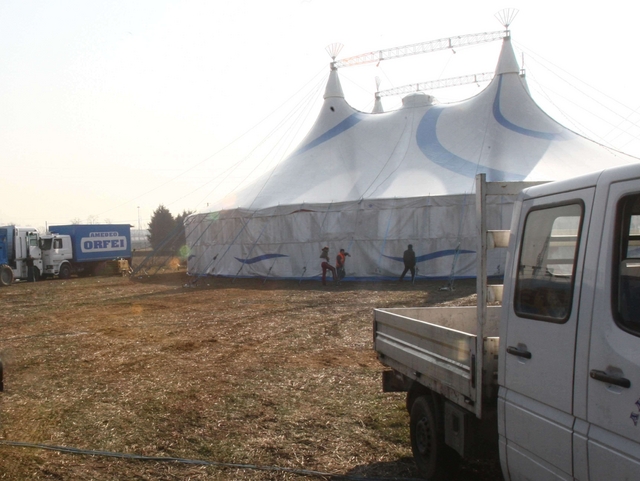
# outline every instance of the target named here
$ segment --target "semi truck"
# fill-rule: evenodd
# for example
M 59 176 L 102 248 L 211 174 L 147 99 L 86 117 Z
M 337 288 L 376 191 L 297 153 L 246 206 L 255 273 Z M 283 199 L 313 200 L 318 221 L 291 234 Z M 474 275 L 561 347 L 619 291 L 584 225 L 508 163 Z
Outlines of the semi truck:
M 483 174 L 476 178 L 477 266 L 477 306 L 462 307 L 428 307 L 375 309 L 373 325 L 374 348 L 383 366 L 383 391 L 407 392 L 411 446 L 417 466 L 426 479 L 448 479 L 464 457 L 497 456 L 505 480 L 617 480 L 640 479 L 640 163 L 523 189 L 514 205 L 510 231 L 490 231 L 485 213 L 486 197 L 515 186 L 487 182 Z M 506 247 L 506 268 L 502 285 L 487 284 L 486 249 Z
M 105 269 L 109 272 L 116 272 L 121 271 L 123 262 L 129 267 L 131 260 L 131 245 L 130 224 L 72 224 L 51 226 L 48 233 L 40 236 L 43 266 L 42 275 L 46 277 L 58 276 L 63 279 L 68 279 L 72 274 L 83 275 L 99 274 Z
M 39 234 L 37 229 L 32 227 L 10 226 L 2 226 L 0 229 L 0 286 L 8 286 L 15 280 L 27 280 L 30 273 L 33 281 L 38 279 L 42 272 L 42 256 L 39 244 Z

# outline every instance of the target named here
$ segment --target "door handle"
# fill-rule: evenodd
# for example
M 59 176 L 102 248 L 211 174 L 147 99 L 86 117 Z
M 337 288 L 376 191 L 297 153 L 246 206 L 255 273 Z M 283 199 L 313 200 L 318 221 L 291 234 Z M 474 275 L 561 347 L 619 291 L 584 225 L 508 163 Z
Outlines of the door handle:
M 625 388 L 630 388 L 631 384 L 629 380 L 625 378 L 610 375 L 603 371 L 597 370 L 590 370 L 590 377 L 596 380 Z
M 506 348 L 507 353 L 520 357 L 527 359 L 531 359 L 533 357 L 532 356 L 531 352 L 525 350 L 521 350 L 516 347 L 514 347 L 510 346 Z

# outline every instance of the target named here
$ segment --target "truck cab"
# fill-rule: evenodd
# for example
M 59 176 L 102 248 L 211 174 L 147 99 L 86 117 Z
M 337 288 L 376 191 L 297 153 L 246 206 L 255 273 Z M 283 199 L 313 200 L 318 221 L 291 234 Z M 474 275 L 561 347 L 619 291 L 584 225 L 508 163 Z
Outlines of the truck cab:
M 521 479 L 524 472 L 532 479 L 635 479 L 640 476 L 640 276 L 640 166 L 630 166 L 568 181 L 544 185 L 526 190 L 515 208 L 512 223 L 513 244 L 509 250 L 509 282 L 505 282 L 500 334 L 499 396 L 498 400 L 500 447 L 503 472 L 506 478 Z
M 501 306 L 487 306 L 486 251 L 489 239 L 484 208 L 485 186 L 494 196 L 499 185 L 489 186 L 480 173 L 475 192 L 478 232 L 477 306 L 473 308 L 388 308 L 374 310 L 374 347 L 381 362 L 390 369 L 382 377 L 385 391 L 407 391 L 412 449 L 418 466 L 427 479 L 447 479 L 460 457 L 471 457 L 483 447 L 495 445 L 505 480 L 640 480 L 640 163 L 524 189 L 514 205 L 507 251 Z
M 43 276 L 48 277 L 58 276 L 61 278 L 66 279 L 70 277 L 72 271 L 71 264 L 73 257 L 72 241 L 69 235 L 49 234 L 41 236 L 40 245 L 42 250 L 43 264 Z
M 40 277 L 43 267 L 41 250 L 39 244 L 39 233 L 37 229 L 32 227 L 12 226 L 4 226 L 0 228 L 0 241 L 3 245 L 2 249 L 5 262 L 2 271 L 2 285 L 8 285 L 14 280 L 36 280 Z M 11 276 L 9 276 L 7 268 L 11 270 Z M 31 279 L 28 278 L 31 273 Z

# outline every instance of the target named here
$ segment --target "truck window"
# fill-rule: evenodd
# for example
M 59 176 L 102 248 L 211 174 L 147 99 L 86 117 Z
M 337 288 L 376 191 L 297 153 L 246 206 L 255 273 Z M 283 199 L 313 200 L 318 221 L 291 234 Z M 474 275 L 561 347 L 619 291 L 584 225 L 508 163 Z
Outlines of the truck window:
M 62 247 L 62 239 L 56 238 L 53 242 L 53 248 L 56 249 L 61 249 Z
M 569 317 L 572 305 L 574 277 L 582 220 L 583 207 L 581 203 L 560 205 L 530 211 L 525 220 L 524 232 L 522 237 L 515 292 L 514 309 L 517 316 L 554 322 L 565 322 Z
M 624 197 L 618 204 L 617 221 L 617 228 L 619 240 L 614 262 L 614 278 L 613 285 L 615 317 L 619 325 L 635 334 L 640 336 L 640 194 Z
M 28 236 L 28 245 L 31 247 L 38 247 L 38 235 L 36 234 L 30 233 L 26 236 Z

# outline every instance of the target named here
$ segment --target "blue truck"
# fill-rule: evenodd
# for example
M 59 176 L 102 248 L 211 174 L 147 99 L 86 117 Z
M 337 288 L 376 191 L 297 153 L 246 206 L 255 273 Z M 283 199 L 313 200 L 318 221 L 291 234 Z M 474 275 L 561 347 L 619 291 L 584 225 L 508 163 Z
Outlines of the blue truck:
M 73 224 L 50 226 L 47 234 L 40 236 L 40 244 L 42 251 L 43 268 L 42 275 L 46 277 L 57 276 L 64 279 L 69 278 L 72 274 L 83 275 L 94 275 L 106 272 L 110 273 L 121 272 L 129 268 L 131 261 L 131 237 L 129 224 Z

